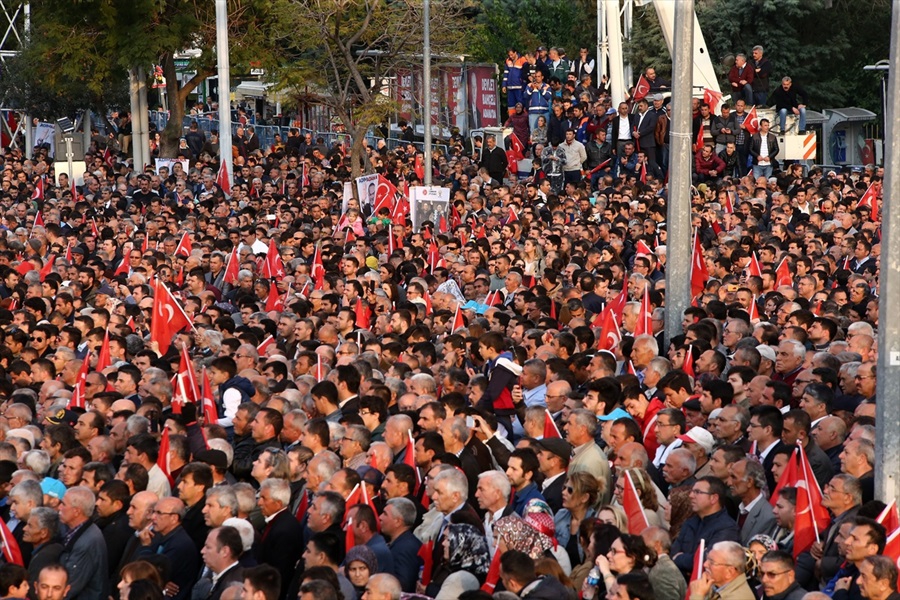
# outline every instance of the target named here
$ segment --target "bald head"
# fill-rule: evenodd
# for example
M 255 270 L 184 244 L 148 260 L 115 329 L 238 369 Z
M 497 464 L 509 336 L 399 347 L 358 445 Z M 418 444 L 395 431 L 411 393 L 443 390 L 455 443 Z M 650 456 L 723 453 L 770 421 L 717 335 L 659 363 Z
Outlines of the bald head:
M 649 463 L 649 457 L 645 448 L 642 444 L 635 442 L 628 442 L 620 446 L 616 454 L 614 465 L 617 471 L 629 468 L 645 468 Z

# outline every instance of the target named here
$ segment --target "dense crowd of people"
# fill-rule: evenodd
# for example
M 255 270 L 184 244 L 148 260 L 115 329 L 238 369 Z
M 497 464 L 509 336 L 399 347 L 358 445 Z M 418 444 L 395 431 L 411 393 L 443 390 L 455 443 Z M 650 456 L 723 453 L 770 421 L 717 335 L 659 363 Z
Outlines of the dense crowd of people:
M 226 180 L 209 139 L 192 126 L 190 144 L 209 149 L 169 167 L 135 169 L 95 138 L 80 186 L 39 148 L 31 159 L 11 148 L 3 156 L 3 229 L 0 239 L 0 395 L 1 597 L 46 600 L 223 600 L 459 598 L 698 600 L 897 599 L 896 507 L 875 496 L 874 475 L 881 169 L 833 172 L 770 163 L 764 173 L 712 168 L 693 195 L 696 295 L 679 331 L 665 332 L 667 156 L 642 127 L 648 99 L 609 112 L 608 95 L 591 86 L 594 63 L 585 52 L 565 66 L 555 48 L 528 74 L 546 49 L 533 55 L 511 55 L 504 86 L 535 167 L 525 180 L 509 170 L 505 140 L 451 141 L 448 153 L 435 153 L 434 183 L 452 191 L 449 221 L 411 228 L 401 194 L 423 178 L 414 145 L 366 147 L 365 166 L 401 191 L 376 211 L 343 194 L 353 167 L 343 148 L 292 132 L 281 146 L 261 150 L 248 128 L 234 137 L 234 175 Z M 568 106 L 566 94 L 544 94 L 572 73 L 592 103 Z M 723 152 L 767 158 L 749 137 L 738 151 L 726 131 Z M 664 82 L 647 68 L 655 110 L 664 112 Z M 742 78 L 737 109 L 768 91 Z M 552 116 L 570 112 L 578 120 L 561 130 Z M 701 130 L 710 107 L 698 102 Z

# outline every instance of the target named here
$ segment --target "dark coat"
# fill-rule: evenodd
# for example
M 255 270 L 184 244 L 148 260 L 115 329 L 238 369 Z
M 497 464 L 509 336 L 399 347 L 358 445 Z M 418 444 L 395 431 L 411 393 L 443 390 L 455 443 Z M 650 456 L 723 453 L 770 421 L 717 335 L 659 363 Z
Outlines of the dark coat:
M 565 486 L 566 478 L 564 474 L 554 481 L 542 491 L 543 496 L 547 503 L 555 515 L 562 507 L 562 493 Z
M 138 554 L 143 557 L 161 554 L 169 560 L 170 566 L 170 573 L 169 580 L 179 586 L 179 592 L 174 596 L 174 600 L 188 600 L 191 595 L 191 589 L 197 578 L 201 565 L 200 556 L 193 541 L 183 527 L 179 526 L 164 536 L 157 535 L 151 544 L 141 548 Z
M 487 170 L 491 177 L 500 181 L 504 180 L 508 165 L 507 157 L 505 151 L 498 145 L 492 150 L 486 147 L 483 149 L 481 166 Z
M 740 543 L 740 533 L 736 523 L 728 514 L 726 510 L 723 509 L 704 518 L 694 515 L 685 521 L 672 545 L 670 553 L 677 566 L 685 573 L 690 573 L 693 566 L 694 554 L 701 539 L 705 540 L 707 549 L 719 541 L 732 541 Z
M 64 545 L 60 558 L 60 562 L 66 569 L 69 574 L 70 591 L 67 595 L 68 599 L 89 600 L 107 600 L 109 594 L 108 563 L 106 545 L 101 530 L 94 524 L 87 521 Z
M 407 530 L 395 539 L 390 542 L 389 547 L 394 559 L 393 573 L 400 582 L 403 591 L 409 593 L 415 593 L 420 561 L 418 554 L 422 544 L 411 530 Z
M 125 508 L 104 519 L 98 519 L 97 524 L 101 529 L 106 545 L 108 556 L 108 568 L 110 573 L 115 571 L 124 553 L 129 541 L 134 537 L 134 531 L 128 524 L 129 520 Z
M 753 164 L 758 164 L 759 155 L 761 147 L 761 135 L 757 133 L 751 137 L 750 144 L 750 153 L 753 158 Z M 775 155 L 777 155 L 779 151 L 779 147 L 777 138 L 773 133 L 769 132 L 767 135 L 767 139 L 768 155 L 774 160 Z
M 641 115 L 637 113 L 631 115 L 631 122 L 633 131 L 631 136 L 634 136 L 634 131 L 637 130 L 637 141 L 638 147 L 641 151 L 645 151 L 656 146 L 655 133 L 657 118 L 655 111 L 649 109 L 641 120 Z
M 198 552 L 202 549 L 205 544 L 207 536 L 209 532 L 209 528 L 206 524 L 202 511 L 205 504 L 205 497 L 191 507 L 187 509 L 185 516 L 182 521 L 182 525 L 195 544 Z
M 221 575 L 213 587 L 211 573 L 206 577 L 202 577 L 194 586 L 191 595 L 191 600 L 219 600 L 223 591 L 232 583 L 242 583 L 244 568 L 238 563 L 236 563 Z
M 256 555 L 260 563 L 268 563 L 277 569 L 281 574 L 282 587 L 281 594 L 283 596 L 292 578 L 297 562 L 300 558 L 304 549 L 303 540 L 303 527 L 288 510 L 283 510 L 274 517 L 266 526 L 256 548 Z

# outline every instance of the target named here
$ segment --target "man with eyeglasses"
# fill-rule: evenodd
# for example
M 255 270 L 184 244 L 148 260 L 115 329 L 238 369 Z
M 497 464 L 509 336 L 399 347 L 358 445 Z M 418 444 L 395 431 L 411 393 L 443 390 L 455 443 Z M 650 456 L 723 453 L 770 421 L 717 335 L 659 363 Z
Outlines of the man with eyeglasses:
M 721 563 L 725 560 L 714 560 L 714 554 L 718 554 L 722 559 L 722 553 L 715 553 L 715 545 L 720 542 L 735 542 L 739 549 L 740 533 L 736 523 L 728 514 L 723 505 L 727 493 L 725 485 L 721 480 L 711 475 L 699 479 L 692 485 L 689 495 L 692 510 L 694 514 L 685 521 L 673 543 L 671 551 L 673 560 L 683 573 L 691 574 L 695 552 L 702 538 L 710 549 L 707 561 Z M 743 565 L 744 561 L 743 549 L 740 549 L 741 559 L 739 564 Z M 706 589 L 698 595 L 704 597 Z
M 165 497 L 157 502 L 150 514 L 152 528 L 146 528 L 138 534 L 142 547 L 138 554 L 139 558 L 161 555 L 166 557 L 170 563 L 169 582 L 177 585 L 177 592 L 171 597 L 175 600 L 185 600 L 190 597 L 192 588 L 200 569 L 200 556 L 193 541 L 181 524 L 186 509 L 183 501 L 175 497 Z
M 703 598 L 721 600 L 754 600 L 755 596 L 748 583 L 745 572 L 746 568 L 746 557 L 743 549 L 739 543 L 727 541 L 717 543 L 710 549 L 703 564 L 703 573 L 699 579 L 691 582 L 690 587 L 690 600 L 699 600 Z

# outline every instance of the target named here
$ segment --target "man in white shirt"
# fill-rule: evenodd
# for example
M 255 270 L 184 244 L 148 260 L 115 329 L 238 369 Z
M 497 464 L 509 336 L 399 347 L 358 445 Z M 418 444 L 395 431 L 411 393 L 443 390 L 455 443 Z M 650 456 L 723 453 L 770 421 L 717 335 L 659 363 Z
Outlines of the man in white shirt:
M 513 509 L 509 502 L 511 486 L 505 473 L 495 470 L 480 473 L 476 494 L 476 498 L 481 509 L 485 512 L 484 523 L 485 535 L 489 548 L 494 551 L 496 544 L 493 533 L 493 526 L 500 519 L 514 513 Z

